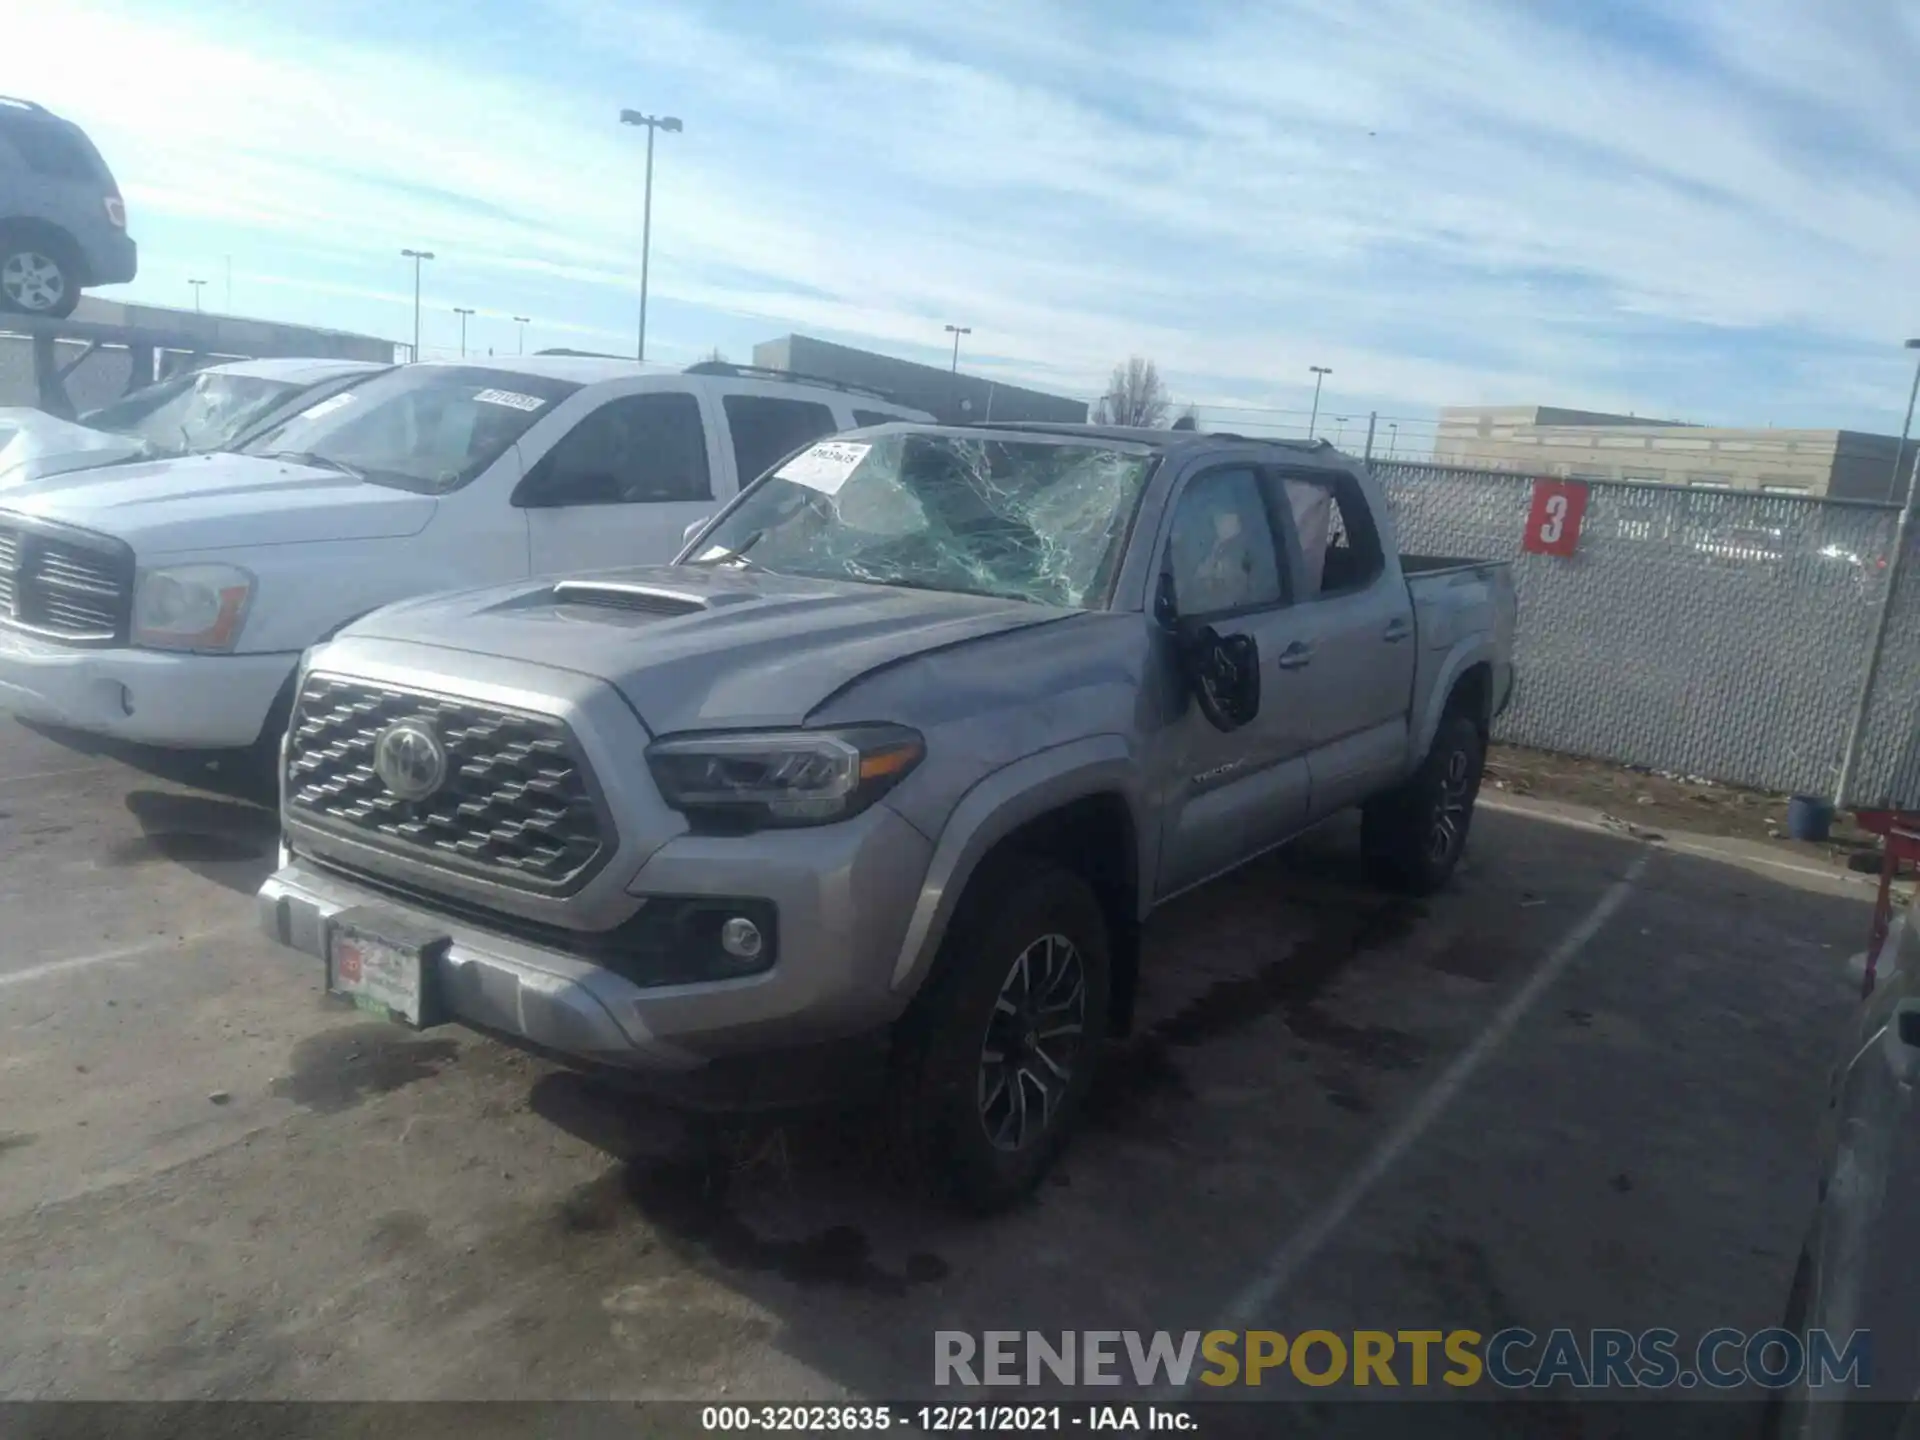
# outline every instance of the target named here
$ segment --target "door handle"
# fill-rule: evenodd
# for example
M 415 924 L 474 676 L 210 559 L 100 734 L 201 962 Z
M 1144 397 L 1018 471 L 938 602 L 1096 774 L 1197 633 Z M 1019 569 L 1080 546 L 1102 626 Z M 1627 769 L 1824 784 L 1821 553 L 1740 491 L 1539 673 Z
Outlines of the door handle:
M 1382 637 L 1386 643 L 1397 643 L 1410 637 L 1413 632 L 1412 624 L 1403 618 L 1397 618 L 1387 624 Z
M 1312 645 L 1297 641 L 1288 645 L 1280 654 L 1276 662 L 1279 668 L 1289 670 L 1304 668 L 1310 663 L 1313 652 Z

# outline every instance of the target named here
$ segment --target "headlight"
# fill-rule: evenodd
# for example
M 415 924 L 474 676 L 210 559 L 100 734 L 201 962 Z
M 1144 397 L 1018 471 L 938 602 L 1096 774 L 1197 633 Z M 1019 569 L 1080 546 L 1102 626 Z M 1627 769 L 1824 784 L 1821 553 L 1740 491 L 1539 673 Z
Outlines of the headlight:
M 654 779 L 667 803 L 684 814 L 746 826 L 789 826 L 818 824 L 846 818 L 866 808 L 912 770 L 925 753 L 922 737 L 910 728 L 872 724 L 828 730 L 706 734 L 671 738 L 650 744 L 646 753 Z
M 254 588 L 254 577 L 233 565 L 195 564 L 144 570 L 138 574 L 133 610 L 132 634 L 135 645 L 169 649 L 218 652 L 230 652 L 237 643 Z

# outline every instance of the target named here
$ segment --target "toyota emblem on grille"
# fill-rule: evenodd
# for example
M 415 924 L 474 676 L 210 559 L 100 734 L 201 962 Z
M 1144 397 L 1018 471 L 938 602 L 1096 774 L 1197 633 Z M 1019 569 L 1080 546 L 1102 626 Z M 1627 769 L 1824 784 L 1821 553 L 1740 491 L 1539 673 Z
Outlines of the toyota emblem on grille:
M 390 725 L 381 732 L 375 744 L 374 768 L 383 784 L 395 794 L 409 800 L 423 799 L 438 789 L 446 777 L 447 755 L 442 741 L 424 721 L 404 720 Z

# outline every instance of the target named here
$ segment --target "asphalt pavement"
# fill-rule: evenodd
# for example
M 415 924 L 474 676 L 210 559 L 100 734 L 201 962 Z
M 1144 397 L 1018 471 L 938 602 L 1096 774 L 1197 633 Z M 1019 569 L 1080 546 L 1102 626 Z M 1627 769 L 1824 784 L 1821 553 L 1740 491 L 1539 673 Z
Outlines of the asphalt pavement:
M 418 1034 L 372 1021 L 324 996 L 318 968 L 255 933 L 250 894 L 273 863 L 277 830 L 269 813 L 0 723 L 0 1286 L 0 1397 L 114 1399 L 935 1398 L 934 1331 L 1585 1327 L 1760 1328 L 1778 1319 L 1813 1200 L 1813 1140 L 1849 999 L 1842 961 L 1864 941 L 1870 892 L 1856 879 L 1772 860 L 1735 842 L 1648 841 L 1540 807 L 1481 809 L 1467 865 L 1448 892 L 1418 903 L 1373 891 L 1357 871 L 1355 827 L 1343 821 L 1171 907 L 1150 929 L 1138 1034 L 1108 1053 L 1089 1125 L 1033 1202 L 986 1222 L 931 1212 L 894 1184 L 870 1118 L 855 1109 L 748 1123 L 696 1120 L 451 1027 Z

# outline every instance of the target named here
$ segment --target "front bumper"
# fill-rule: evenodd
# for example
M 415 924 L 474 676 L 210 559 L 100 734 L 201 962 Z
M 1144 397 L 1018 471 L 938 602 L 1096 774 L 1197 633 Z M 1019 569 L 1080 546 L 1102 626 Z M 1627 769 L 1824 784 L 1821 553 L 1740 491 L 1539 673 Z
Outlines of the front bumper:
M 552 926 L 530 939 L 524 923 L 478 916 L 466 906 L 437 906 L 431 897 L 368 880 L 291 851 L 258 893 L 259 920 L 269 937 L 324 963 L 334 922 L 342 912 L 369 906 L 450 938 L 437 965 L 437 991 L 448 1014 L 476 1029 L 574 1060 L 669 1077 L 786 1053 L 811 1053 L 884 1030 L 908 1001 L 890 983 L 893 965 L 930 858 L 930 846 L 911 826 L 881 805 L 837 826 L 732 837 L 683 835 L 657 848 L 626 888 L 626 911 L 637 912 L 646 899 L 748 897 L 770 904 L 777 917 L 776 961 L 768 971 L 742 978 L 667 985 L 639 985 L 595 959 L 551 943 Z
M 205 656 L 123 648 L 99 649 L 70 646 L 0 627 L 0 710 L 28 720 L 141 744 L 184 749 L 230 749 L 250 746 L 259 735 L 274 699 L 299 662 L 296 654 Z

